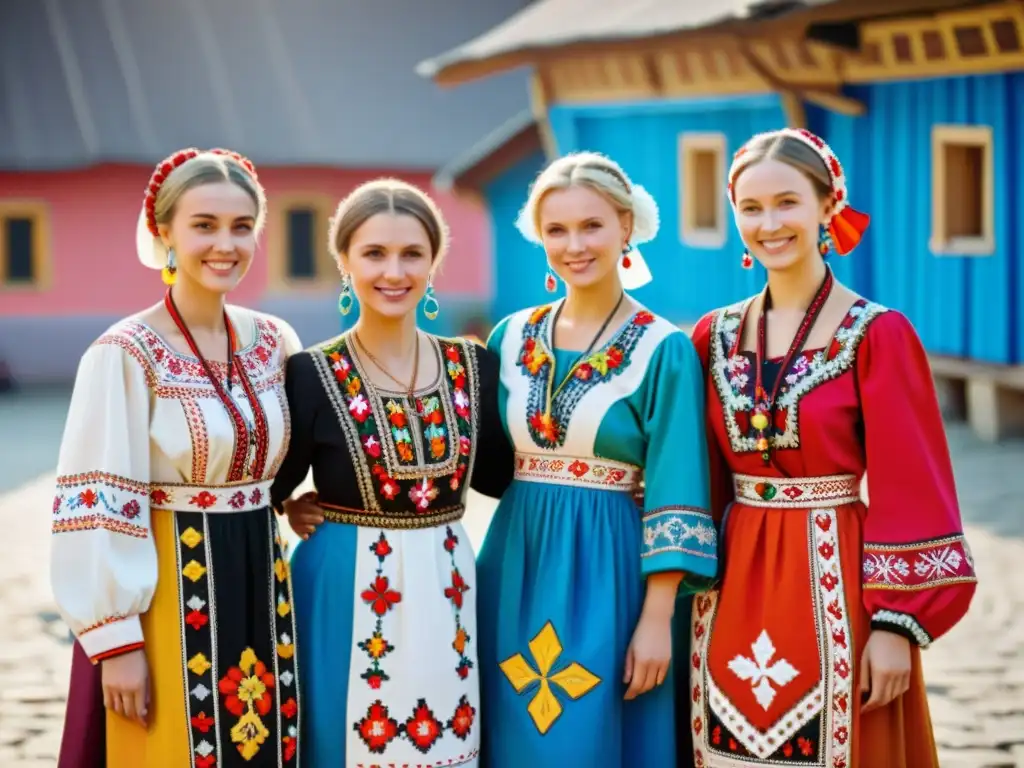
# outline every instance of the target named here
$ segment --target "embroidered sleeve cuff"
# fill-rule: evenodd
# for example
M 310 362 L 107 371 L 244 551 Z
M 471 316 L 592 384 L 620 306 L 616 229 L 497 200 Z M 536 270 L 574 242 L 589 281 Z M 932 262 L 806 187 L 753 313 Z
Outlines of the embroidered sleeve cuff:
M 667 571 L 685 571 L 688 577 L 714 578 L 717 571 L 717 532 L 710 514 L 703 510 L 683 507 L 675 508 L 668 507 L 652 510 L 643 517 L 643 541 L 641 555 L 641 566 L 643 575 Z
M 871 620 L 871 628 L 895 633 L 903 636 L 923 649 L 928 647 L 932 641 L 931 637 L 915 618 L 909 614 L 884 609 L 875 612 Z
M 143 647 L 144 643 L 140 619 L 137 615 L 108 620 L 79 634 L 78 639 L 82 647 L 93 663 Z

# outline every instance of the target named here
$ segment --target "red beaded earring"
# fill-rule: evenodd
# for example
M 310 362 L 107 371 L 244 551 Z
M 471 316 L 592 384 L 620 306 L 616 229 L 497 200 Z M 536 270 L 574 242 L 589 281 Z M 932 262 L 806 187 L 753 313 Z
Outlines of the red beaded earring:
M 741 261 L 743 268 L 747 269 L 751 269 L 754 264 L 754 260 L 750 255 L 748 250 L 745 250 L 742 256 L 742 261 Z

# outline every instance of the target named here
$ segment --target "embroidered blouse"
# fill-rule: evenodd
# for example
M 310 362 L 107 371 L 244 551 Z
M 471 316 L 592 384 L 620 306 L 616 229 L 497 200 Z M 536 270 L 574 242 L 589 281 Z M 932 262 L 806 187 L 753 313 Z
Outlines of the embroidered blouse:
M 236 456 L 235 427 L 197 358 L 175 351 L 149 325 L 130 317 L 111 327 L 85 351 L 79 366 L 60 451 L 53 508 L 51 582 L 60 613 L 93 662 L 143 646 L 139 615 L 148 609 L 156 587 L 158 568 L 150 521 L 153 509 L 203 510 L 226 504 L 231 510 L 237 488 L 227 482 Z M 268 421 L 264 469 L 248 484 L 243 506 L 265 504 L 266 494 L 255 481 L 273 478 L 287 446 L 290 427 L 282 383 L 286 355 L 301 348 L 293 330 L 278 319 L 230 306 L 228 311 L 243 346 L 236 354 L 260 399 Z M 246 419 L 253 419 L 245 394 L 235 398 Z M 215 373 L 226 378 L 226 364 L 213 362 Z

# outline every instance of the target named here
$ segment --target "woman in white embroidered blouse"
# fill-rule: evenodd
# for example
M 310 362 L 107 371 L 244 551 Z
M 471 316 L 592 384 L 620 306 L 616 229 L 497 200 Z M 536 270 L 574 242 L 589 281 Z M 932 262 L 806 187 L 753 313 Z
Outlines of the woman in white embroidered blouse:
M 111 327 L 83 354 L 60 452 L 53 524 L 52 585 L 61 614 L 78 639 L 60 765 L 81 768 L 97 766 L 294 766 L 299 703 L 290 584 L 268 491 L 288 444 L 290 426 L 283 393 L 283 367 L 287 356 L 300 348 L 294 333 L 283 321 L 224 303 L 226 296 L 249 271 L 265 209 L 265 197 L 251 162 L 234 152 L 182 150 L 158 165 L 147 188 L 136 241 L 143 264 L 161 270 L 169 287 L 162 302 Z

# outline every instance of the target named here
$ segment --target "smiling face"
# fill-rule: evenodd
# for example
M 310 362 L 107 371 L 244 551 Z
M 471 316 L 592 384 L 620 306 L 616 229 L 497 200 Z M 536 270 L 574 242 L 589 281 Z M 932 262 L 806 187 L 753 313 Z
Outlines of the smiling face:
M 350 276 L 353 288 L 363 313 L 370 312 L 386 318 L 396 319 L 415 312 L 418 303 L 424 296 L 433 265 L 433 256 L 430 237 L 424 225 L 414 215 L 384 212 L 372 215 L 353 232 L 347 250 L 341 254 L 342 269 Z
M 617 267 L 630 234 L 631 215 L 627 212 L 620 212 L 606 196 L 585 185 L 573 185 L 548 191 L 540 201 L 537 216 L 540 235 L 550 267 L 568 286 L 579 288 L 589 287 L 610 279 L 618 279 Z
M 190 282 L 214 293 L 226 293 L 236 287 L 251 266 L 256 244 L 257 204 L 250 193 L 233 182 L 226 180 L 199 184 L 183 192 L 177 200 L 169 222 L 159 225 L 161 238 L 166 246 L 174 249 L 179 281 Z
M 750 165 L 740 172 L 733 185 L 736 202 L 735 216 L 741 236 L 751 256 L 769 270 L 787 270 L 804 264 L 807 260 L 821 258 L 818 248 L 820 225 L 829 222 L 833 206 L 829 198 L 822 199 L 810 178 L 790 164 L 770 157 Z

